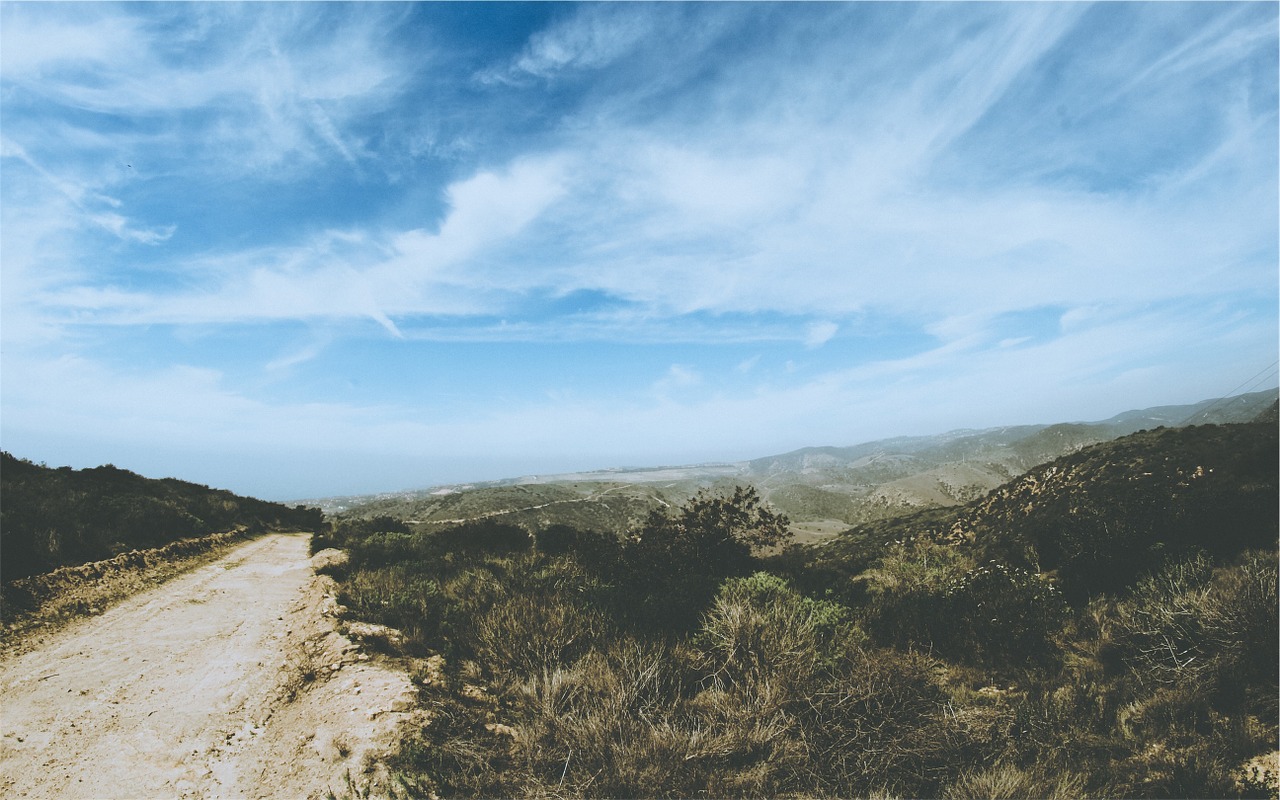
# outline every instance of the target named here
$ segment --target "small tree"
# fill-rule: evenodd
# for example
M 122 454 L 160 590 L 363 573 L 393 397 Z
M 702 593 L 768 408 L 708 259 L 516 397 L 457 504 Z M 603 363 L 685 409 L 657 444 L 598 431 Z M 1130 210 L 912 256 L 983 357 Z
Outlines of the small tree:
M 671 516 L 654 511 L 636 536 L 627 543 L 618 578 L 623 614 L 651 627 L 684 630 L 696 622 L 724 579 L 749 572 L 753 550 L 780 544 L 790 535 L 787 518 L 766 507 L 753 487 L 736 487 L 729 497 L 700 492 Z

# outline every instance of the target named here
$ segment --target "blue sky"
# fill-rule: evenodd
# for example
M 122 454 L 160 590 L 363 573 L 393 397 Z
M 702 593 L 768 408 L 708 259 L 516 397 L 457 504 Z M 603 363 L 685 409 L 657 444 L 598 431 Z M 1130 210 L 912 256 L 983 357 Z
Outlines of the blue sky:
M 1277 6 L 1273 3 L 999 4 L 74 4 L 0 3 L 0 445 L 23 458 L 80 467 L 106 463 L 281 500 L 582 469 L 743 459 L 794 449 L 969 427 L 1104 418 L 1126 409 L 1218 397 L 1278 360 Z

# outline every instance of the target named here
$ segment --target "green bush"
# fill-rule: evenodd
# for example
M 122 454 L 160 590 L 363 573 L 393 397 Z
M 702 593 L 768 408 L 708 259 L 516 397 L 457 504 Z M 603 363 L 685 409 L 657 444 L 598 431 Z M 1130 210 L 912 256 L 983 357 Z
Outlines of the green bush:
M 991 562 L 950 580 L 943 593 L 942 613 L 938 619 L 937 640 L 943 642 L 951 656 L 960 660 L 989 665 L 1005 664 L 1014 665 L 1045 660 L 1053 656 L 1053 636 L 1061 627 L 1066 615 L 1066 605 L 1054 585 L 1039 576 L 1018 568 Z
M 360 568 L 349 570 L 339 585 L 338 599 L 357 617 L 401 630 L 405 635 L 407 649 L 414 654 L 424 655 L 430 646 L 439 642 L 444 601 L 439 583 L 412 562 L 374 569 Z
M 1193 685 L 1211 692 L 1215 706 L 1224 710 L 1256 709 L 1268 724 L 1277 724 L 1277 677 L 1276 654 L 1280 649 L 1280 621 L 1277 617 L 1277 563 L 1274 554 L 1255 551 L 1244 554 L 1235 564 L 1215 569 L 1208 557 L 1203 554 L 1172 564 L 1139 582 L 1126 600 L 1117 606 L 1117 645 L 1124 660 L 1141 686 Z
M 1233 710 L 1256 709 L 1265 723 L 1275 727 L 1279 721 L 1277 712 L 1280 707 L 1280 669 L 1277 665 L 1277 655 L 1280 651 L 1280 631 L 1277 560 L 1275 553 L 1252 551 L 1243 555 L 1236 564 L 1216 571 L 1200 611 L 1202 629 L 1207 648 L 1214 656 L 1214 684 L 1217 691 L 1215 698 L 1222 708 Z
M 1048 660 L 1054 655 L 1053 638 L 1066 618 L 1067 606 L 1054 585 L 1036 574 L 997 562 L 976 566 L 959 549 L 925 540 L 914 540 L 893 545 L 872 569 L 859 578 L 866 585 L 869 601 L 863 612 L 867 629 L 880 644 L 931 649 L 967 664 L 1019 666 Z
M 694 641 L 712 680 L 731 685 L 746 681 L 751 684 L 774 679 L 800 686 L 819 668 L 830 663 L 838 646 L 844 646 L 849 638 L 859 635 L 851 624 L 849 610 L 834 602 L 803 597 L 782 578 L 758 571 L 749 577 L 730 579 L 723 584 Z
M 646 629 L 682 633 L 693 628 L 725 578 L 745 573 L 751 568 L 753 550 L 780 544 L 790 535 L 787 519 L 765 507 L 754 488 L 736 487 L 732 495 L 722 496 L 700 493 L 670 516 L 653 512 L 637 535 L 626 542 L 615 578 L 618 589 L 618 610 L 620 615 Z
M 560 555 L 573 552 L 585 533 L 574 527 L 562 524 L 555 524 L 539 530 L 534 533 L 536 547 L 538 551 L 547 555 Z
M 1117 642 L 1125 662 L 1133 671 L 1140 683 L 1152 685 L 1170 685 L 1186 680 L 1196 680 L 1210 668 L 1202 626 L 1202 607 L 1208 594 L 1214 566 L 1207 556 L 1200 554 L 1187 560 L 1174 563 L 1139 581 L 1134 587 L 1126 601 L 1118 605 L 1116 612 Z
M 934 648 L 936 639 L 948 633 L 940 624 L 945 588 L 954 580 L 967 573 L 973 566 L 971 559 L 957 548 L 941 545 L 926 539 L 910 539 L 893 543 L 871 568 L 857 578 L 857 582 L 865 586 L 867 602 L 862 611 L 867 630 L 879 644 L 887 646 Z
M 521 676 L 535 674 L 572 663 L 601 638 L 608 629 L 607 620 L 599 612 L 582 609 L 561 593 L 524 592 L 505 596 L 483 611 L 479 611 L 472 625 L 474 630 L 473 653 L 493 674 Z
M 764 573 L 756 573 L 750 577 L 726 581 L 704 619 L 695 641 L 701 652 L 704 669 L 709 679 L 719 685 L 755 687 L 770 680 L 805 683 L 820 664 L 819 642 L 812 611 L 781 579 Z
M 602 576 L 617 572 L 622 550 L 622 544 L 619 538 L 611 533 L 583 530 L 567 525 L 551 525 L 534 533 L 537 551 L 545 555 L 570 557 L 584 567 Z
M 444 529 L 435 534 L 435 542 L 443 552 L 483 553 L 495 555 L 512 555 L 528 551 L 533 545 L 533 539 L 527 530 L 518 526 L 485 520 L 460 524 Z

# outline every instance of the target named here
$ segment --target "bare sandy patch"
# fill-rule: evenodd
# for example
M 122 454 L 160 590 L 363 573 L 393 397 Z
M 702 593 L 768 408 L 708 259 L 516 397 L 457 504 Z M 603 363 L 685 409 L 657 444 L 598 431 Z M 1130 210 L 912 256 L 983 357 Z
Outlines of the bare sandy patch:
M 400 726 L 414 714 L 414 690 L 406 674 L 393 663 L 366 652 L 338 632 L 332 580 L 314 575 L 305 534 L 273 534 L 241 546 L 220 560 L 129 599 L 99 615 L 72 623 L 29 652 L 0 661 L 0 794 L 10 797 L 89 798 L 116 797 L 319 797 L 347 786 L 347 776 L 376 795 L 387 792 L 388 777 L 378 765 Z

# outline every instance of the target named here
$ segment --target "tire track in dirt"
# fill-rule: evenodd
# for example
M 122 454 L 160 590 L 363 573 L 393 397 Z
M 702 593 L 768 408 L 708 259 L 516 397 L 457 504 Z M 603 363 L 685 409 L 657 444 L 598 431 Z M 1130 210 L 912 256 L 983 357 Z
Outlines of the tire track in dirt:
M 27 653 L 0 663 L 0 796 L 42 798 L 259 797 L 317 797 L 330 787 L 338 789 L 345 769 L 361 775 L 360 758 L 374 750 L 373 738 L 389 736 L 410 705 L 411 687 L 404 673 L 376 664 L 336 633 L 330 580 L 313 575 L 306 534 L 274 534 L 247 543 L 220 560 L 125 601 L 100 616 L 78 621 Z

